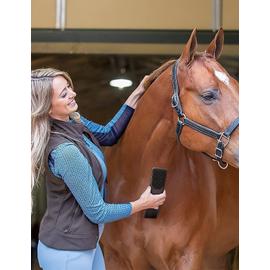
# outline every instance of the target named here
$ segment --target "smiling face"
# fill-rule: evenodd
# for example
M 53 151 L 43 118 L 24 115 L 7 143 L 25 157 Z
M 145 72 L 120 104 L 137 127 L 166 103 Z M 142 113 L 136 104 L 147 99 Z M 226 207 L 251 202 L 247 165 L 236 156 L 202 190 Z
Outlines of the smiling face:
M 51 108 L 49 113 L 52 118 L 64 121 L 68 121 L 69 119 L 69 115 L 73 112 L 75 112 L 78 108 L 78 106 L 75 100 L 76 94 L 73 90 L 70 84 L 65 78 L 61 76 L 58 76 L 53 79 L 52 87 L 53 85 L 53 92 L 51 104 Z

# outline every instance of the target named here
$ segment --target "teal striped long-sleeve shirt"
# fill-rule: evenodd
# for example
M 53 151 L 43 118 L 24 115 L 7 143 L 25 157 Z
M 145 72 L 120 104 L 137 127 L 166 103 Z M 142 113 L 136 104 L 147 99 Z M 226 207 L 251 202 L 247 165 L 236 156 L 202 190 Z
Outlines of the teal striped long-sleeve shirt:
M 97 146 L 94 145 L 85 135 L 83 138 L 85 143 L 88 148 L 97 158 L 101 165 L 103 176 L 103 184 L 100 192 L 88 161 L 75 145 L 72 143 L 63 143 L 56 147 L 49 155 L 49 166 L 53 174 L 64 181 L 72 193 L 84 213 L 91 222 L 98 224 L 107 223 L 128 217 L 131 213 L 132 208 L 130 203 L 116 204 L 112 204 L 104 202 L 104 184 L 107 176 L 107 172 L 104 155 Z M 118 112 L 106 126 L 100 125 L 81 117 L 81 121 L 95 136 L 102 146 L 111 145 L 116 143 L 124 131 L 134 111 L 130 106 L 123 105 Z

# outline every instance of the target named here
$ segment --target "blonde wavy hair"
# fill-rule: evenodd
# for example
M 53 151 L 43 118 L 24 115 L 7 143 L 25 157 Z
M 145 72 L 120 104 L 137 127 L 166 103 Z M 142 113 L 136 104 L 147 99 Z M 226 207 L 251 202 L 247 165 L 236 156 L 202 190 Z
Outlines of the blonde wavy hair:
M 52 68 L 42 68 L 40 69 L 36 69 L 31 72 L 31 173 L 31 188 L 33 189 L 34 185 L 36 184 L 39 177 L 44 171 L 44 158 L 45 150 L 49 140 L 50 135 L 50 131 L 49 112 L 51 108 L 51 103 L 53 91 L 52 85 L 54 77 L 60 76 L 64 77 L 69 83 L 73 89 L 73 84 L 71 79 L 68 73 Z

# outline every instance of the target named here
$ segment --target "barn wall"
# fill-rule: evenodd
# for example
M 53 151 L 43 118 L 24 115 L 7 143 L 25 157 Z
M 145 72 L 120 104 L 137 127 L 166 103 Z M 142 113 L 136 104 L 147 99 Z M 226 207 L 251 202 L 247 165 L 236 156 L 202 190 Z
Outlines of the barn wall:
M 191 29 L 195 27 L 199 29 L 212 29 L 213 13 L 213 0 L 206 0 L 202 1 L 192 0 L 172 0 L 165 2 L 162 0 L 138 0 L 134 1 L 128 0 L 120 0 L 116 1 L 108 0 L 66 0 L 66 28 L 95 29 Z M 56 28 L 56 6 L 57 0 L 32 0 L 32 28 Z M 238 30 L 239 26 L 239 7 L 239 0 L 227 0 L 222 2 L 222 15 L 223 21 L 222 26 L 226 29 Z

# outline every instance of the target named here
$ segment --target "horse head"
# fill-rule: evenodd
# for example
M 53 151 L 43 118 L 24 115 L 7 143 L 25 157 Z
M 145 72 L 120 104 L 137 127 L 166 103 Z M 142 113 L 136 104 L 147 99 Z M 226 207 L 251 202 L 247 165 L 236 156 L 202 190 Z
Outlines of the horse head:
M 217 61 L 221 53 L 223 47 L 224 35 L 223 29 L 219 30 L 212 41 L 204 52 L 196 52 L 197 43 L 196 34 L 196 29 L 194 29 L 179 58 L 174 67 L 175 72 L 173 73 L 174 95 L 172 102 L 173 107 L 176 109 L 178 116 L 177 124 L 181 143 L 186 147 L 194 151 L 204 152 L 224 164 L 228 163 L 234 167 L 238 167 L 239 154 L 239 141 L 238 120 L 239 112 L 238 108 L 239 94 L 239 83 L 232 77 L 228 73 Z

